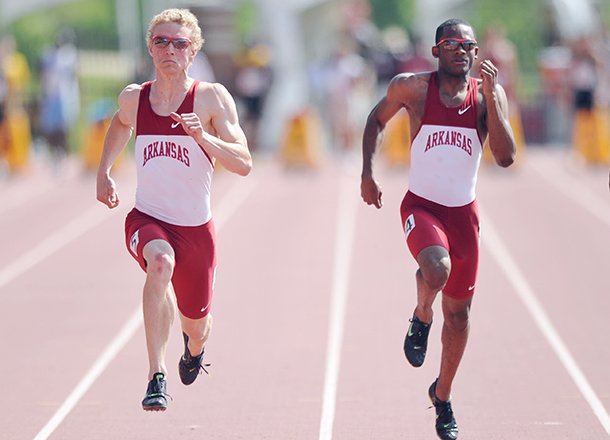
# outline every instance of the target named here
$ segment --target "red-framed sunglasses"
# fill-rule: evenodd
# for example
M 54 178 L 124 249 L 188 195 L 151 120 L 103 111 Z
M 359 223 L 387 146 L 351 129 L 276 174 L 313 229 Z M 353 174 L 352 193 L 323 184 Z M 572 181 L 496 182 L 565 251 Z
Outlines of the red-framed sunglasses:
M 179 37 L 173 38 L 165 36 L 160 35 L 152 36 L 152 41 L 153 45 L 157 47 L 166 48 L 171 43 L 176 50 L 183 51 L 193 43 L 190 39 L 183 37 Z
M 468 52 L 474 49 L 477 45 L 477 41 L 473 39 L 446 38 L 439 41 L 435 46 L 450 51 L 457 50 L 460 45 L 464 50 Z

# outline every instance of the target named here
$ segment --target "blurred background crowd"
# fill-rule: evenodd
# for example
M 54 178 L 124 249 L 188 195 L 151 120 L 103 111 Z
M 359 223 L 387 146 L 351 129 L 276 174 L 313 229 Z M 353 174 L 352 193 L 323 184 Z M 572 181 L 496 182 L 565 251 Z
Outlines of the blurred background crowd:
M 610 160 L 610 0 L 376 0 L 84 0 L 3 0 L 0 4 L 0 174 L 2 178 L 24 172 L 39 162 L 60 172 L 66 162 L 77 160 L 80 166 L 92 171 L 96 168 L 106 128 L 116 108 L 116 96 L 127 83 L 150 80 L 152 70 L 144 39 L 147 23 L 154 14 L 167 7 L 189 8 L 198 16 L 206 41 L 190 72 L 193 78 L 224 83 L 234 97 L 253 152 L 276 155 L 289 165 L 314 166 L 325 157 L 337 157 L 356 162 L 365 118 L 394 74 L 436 69 L 430 52 L 436 26 L 449 17 L 465 18 L 476 28 L 481 58 L 490 58 L 500 68 L 500 81 L 509 96 L 512 124 L 521 150 L 531 147 L 572 149 L 580 159 L 593 164 L 607 164 Z M 408 165 L 408 125 L 401 114 L 386 134 L 384 153 L 392 164 Z

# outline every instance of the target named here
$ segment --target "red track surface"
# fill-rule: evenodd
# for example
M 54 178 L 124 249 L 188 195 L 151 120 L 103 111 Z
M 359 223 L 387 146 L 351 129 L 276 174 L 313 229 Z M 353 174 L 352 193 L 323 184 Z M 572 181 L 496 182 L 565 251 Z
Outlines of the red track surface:
M 116 175 L 123 204 L 115 213 L 94 201 L 94 179 L 74 174 L 58 180 L 41 171 L 0 183 L 0 329 L 2 393 L 0 400 L 0 439 L 120 439 L 434 439 L 434 414 L 425 395 L 439 368 L 441 314 L 438 306 L 428 357 L 422 369 L 412 369 L 403 358 L 402 342 L 415 302 L 414 265 L 402 238 L 398 208 L 408 181 L 407 171 L 378 166 L 378 177 L 383 186 L 385 206 L 379 211 L 360 203 L 358 171 L 328 163 L 313 172 L 288 172 L 272 161 L 258 158 L 253 175 L 244 179 L 221 172 L 216 176 L 214 202 L 220 261 L 214 306 L 215 326 L 207 351 L 212 375 L 200 377 L 190 388 L 180 384 L 175 367 L 183 346 L 176 326 L 168 349 L 170 408 L 163 414 L 144 413 L 139 406 L 146 386 L 147 366 L 143 331 L 139 319 L 142 273 L 123 247 L 123 218 L 132 204 L 133 178 L 127 165 Z M 471 339 L 453 390 L 454 407 L 463 439 L 605 439 L 610 437 L 610 402 L 609 293 L 610 205 L 607 170 L 582 167 L 560 151 L 530 150 L 513 171 L 483 166 L 478 190 L 482 217 L 482 262 L 473 310 Z

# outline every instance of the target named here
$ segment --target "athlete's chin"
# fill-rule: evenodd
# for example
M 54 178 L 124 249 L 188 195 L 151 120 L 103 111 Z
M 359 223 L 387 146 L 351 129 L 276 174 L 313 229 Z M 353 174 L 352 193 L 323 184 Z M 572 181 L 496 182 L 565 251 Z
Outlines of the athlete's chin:
M 166 62 L 164 62 L 157 66 L 158 70 L 168 74 L 180 72 L 184 70 L 181 66 L 174 62 L 170 61 Z
M 451 68 L 447 69 L 447 73 L 449 76 L 462 77 L 468 74 L 470 70 L 470 66 L 464 65 L 459 65 L 457 66 L 452 66 Z

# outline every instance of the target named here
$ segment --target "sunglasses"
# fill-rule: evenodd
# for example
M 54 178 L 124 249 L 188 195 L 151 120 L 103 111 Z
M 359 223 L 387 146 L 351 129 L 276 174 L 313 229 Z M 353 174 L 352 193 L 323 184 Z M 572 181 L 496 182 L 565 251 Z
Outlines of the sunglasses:
M 464 50 L 468 52 L 473 50 L 477 45 L 477 41 L 472 39 L 445 38 L 439 41 L 435 46 L 450 51 L 457 50 L 460 45 Z
M 165 36 L 155 36 L 151 39 L 154 46 L 162 48 L 167 48 L 170 43 L 173 45 L 176 50 L 183 51 L 193 43 L 190 39 L 182 37 L 173 38 Z

